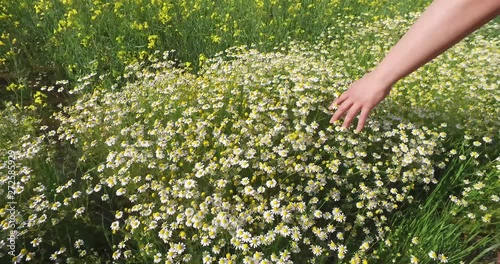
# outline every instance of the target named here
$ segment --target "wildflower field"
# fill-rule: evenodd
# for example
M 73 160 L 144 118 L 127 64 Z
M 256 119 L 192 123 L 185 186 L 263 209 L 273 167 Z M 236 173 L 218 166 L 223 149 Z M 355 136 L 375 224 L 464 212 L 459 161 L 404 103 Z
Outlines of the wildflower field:
M 374 110 L 364 130 L 358 134 L 330 122 L 329 104 L 353 82 L 375 66 L 431 1 L 300 0 L 150 0 L 53 0 L 0 1 L 0 250 L 0 263 L 481 263 L 496 263 L 500 251 L 500 157 L 499 20 L 491 21 L 459 44 L 395 85 L 389 97 Z

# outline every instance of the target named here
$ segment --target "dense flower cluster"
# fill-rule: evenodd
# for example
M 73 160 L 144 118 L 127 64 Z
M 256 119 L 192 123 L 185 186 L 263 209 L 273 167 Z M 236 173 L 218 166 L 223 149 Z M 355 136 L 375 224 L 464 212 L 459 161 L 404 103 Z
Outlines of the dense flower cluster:
M 108 90 L 96 89 L 91 93 L 81 93 L 81 87 L 72 90 L 79 100 L 54 115 L 60 126 L 52 131 L 43 125 L 40 130 L 48 135 L 36 140 L 26 136 L 26 145 L 8 145 L 17 150 L 19 164 L 28 163 L 41 151 L 27 151 L 33 144 L 47 147 L 57 143 L 69 148 L 82 173 L 75 178 L 60 178 L 49 182 L 26 167 L 18 171 L 18 194 L 22 202 L 15 228 L 31 247 L 20 252 L 16 260 L 29 260 L 39 253 L 37 247 L 49 240 L 47 230 L 60 231 L 71 220 L 98 228 L 111 237 L 109 255 L 116 261 L 159 263 L 301 263 L 343 262 L 360 263 L 378 258 L 372 246 L 381 241 L 387 244 L 386 234 L 391 231 L 389 216 L 414 201 L 414 192 L 430 189 L 437 181 L 438 171 L 446 167 L 451 158 L 474 159 L 477 164 L 499 153 L 491 148 L 498 140 L 498 90 L 489 89 L 497 82 L 490 78 L 481 60 L 471 60 L 468 54 L 482 56 L 493 49 L 481 35 L 475 36 L 440 59 L 439 71 L 432 65 L 421 70 L 394 88 L 392 95 L 378 109 L 364 131 L 358 134 L 328 123 L 331 114 L 326 108 L 365 68 L 356 68 L 352 62 L 379 58 L 391 43 L 368 40 L 382 39 L 377 30 L 378 26 L 390 26 L 394 35 L 398 26 L 407 26 L 414 16 L 379 21 L 341 37 L 326 34 L 318 44 L 293 43 L 268 54 L 242 47 L 232 48 L 206 61 L 199 75 L 191 74 L 169 62 L 159 62 L 144 69 L 139 65 L 131 65 L 124 79 L 136 80 L 119 89 Z M 78 255 L 83 258 L 95 252 L 90 240 L 77 232 L 69 244 L 51 244 L 50 259 L 56 262 Z M 465 137 L 467 146 L 476 147 L 477 151 L 462 153 L 448 147 L 455 137 Z M 446 254 L 432 252 L 427 256 L 407 256 L 409 262 L 418 263 L 418 257 L 447 261 Z M 3 230 L 9 230 L 7 208 L 1 208 Z M 482 189 L 484 184 L 474 181 L 466 193 Z M 479 79 L 451 71 L 452 67 L 475 74 Z M 492 52 L 489 63 L 499 62 L 498 53 Z M 458 205 L 466 203 L 466 198 L 450 197 Z M 366 44 L 366 54 L 355 52 L 360 44 Z M 430 80 L 430 76 L 450 82 L 445 85 Z M 6 174 L 0 174 L 0 186 L 6 186 Z M 483 222 L 492 218 L 486 207 Z M 444 122 L 456 114 L 456 124 Z M 482 120 L 463 119 L 468 113 Z M 0 248 L 6 248 L 6 238 L 1 237 Z M 95 221 L 96 207 L 103 216 Z M 470 112 L 479 110 L 486 112 L 480 115 Z M 468 95 L 462 99 L 453 94 Z M 89 85 L 83 77 L 84 87 Z
M 130 252 L 139 243 L 149 245 L 142 255 L 171 262 L 199 260 L 208 263 L 224 260 L 248 263 L 255 261 L 290 262 L 299 258 L 314 261 L 330 256 L 342 260 L 348 253 L 365 259 L 371 245 L 383 237 L 388 230 L 387 215 L 405 202 L 412 201 L 410 193 L 416 185 L 427 186 L 436 182 L 434 174 L 444 137 L 439 131 L 406 123 L 373 120 L 366 133 L 357 135 L 328 124 L 329 113 L 325 108 L 336 91 L 351 80 L 336 74 L 342 66 L 340 61 L 322 61 L 315 51 L 307 51 L 305 46 L 298 45 L 285 53 L 279 52 L 262 54 L 254 50 L 233 49 L 226 52 L 225 58 L 217 57 L 208 63 L 198 78 L 174 68 L 152 73 L 140 72 L 140 82 L 131 83 L 118 92 L 83 95 L 82 99 L 57 117 L 61 121 L 60 138 L 71 141 L 82 148 L 82 162 L 92 159 L 100 160 L 97 170 L 84 175 L 83 184 L 87 184 L 86 194 L 98 193 L 104 201 L 113 196 L 122 197 L 129 202 L 127 207 L 119 210 L 110 228 L 124 237 L 114 254 L 115 259 L 139 258 Z M 358 245 L 351 238 L 362 236 Z

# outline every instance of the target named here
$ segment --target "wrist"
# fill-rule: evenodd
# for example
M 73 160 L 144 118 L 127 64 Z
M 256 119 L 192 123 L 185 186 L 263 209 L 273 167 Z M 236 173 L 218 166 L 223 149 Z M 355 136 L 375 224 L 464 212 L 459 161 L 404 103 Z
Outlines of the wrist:
M 386 90 L 390 90 L 393 85 L 399 80 L 393 73 L 389 72 L 385 72 L 377 68 L 372 71 L 368 73 L 367 72 L 367 77 L 371 79 L 372 79 L 373 82 L 377 83 L 380 87 L 384 87 Z

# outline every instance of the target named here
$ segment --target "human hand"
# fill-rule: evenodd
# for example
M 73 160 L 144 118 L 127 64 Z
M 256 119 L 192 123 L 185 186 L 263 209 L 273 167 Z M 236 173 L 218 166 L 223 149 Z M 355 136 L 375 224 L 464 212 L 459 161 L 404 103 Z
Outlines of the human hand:
M 347 91 L 342 94 L 336 99 L 333 102 L 328 109 L 335 112 L 329 123 L 333 123 L 338 120 L 345 114 L 343 125 L 344 129 L 349 127 L 353 119 L 360 113 L 356 130 L 358 133 L 362 130 L 365 124 L 369 114 L 375 106 L 379 104 L 389 93 L 392 86 L 382 81 L 372 73 L 368 73 L 360 79 L 351 84 Z

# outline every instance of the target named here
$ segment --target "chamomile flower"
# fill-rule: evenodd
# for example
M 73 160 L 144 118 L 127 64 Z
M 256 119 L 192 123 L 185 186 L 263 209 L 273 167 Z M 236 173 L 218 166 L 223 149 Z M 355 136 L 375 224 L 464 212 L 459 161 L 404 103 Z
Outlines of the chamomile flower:
M 429 258 L 434 259 L 432 260 L 437 260 L 438 258 L 437 252 L 436 254 L 435 252 L 431 250 L 428 254 Z

